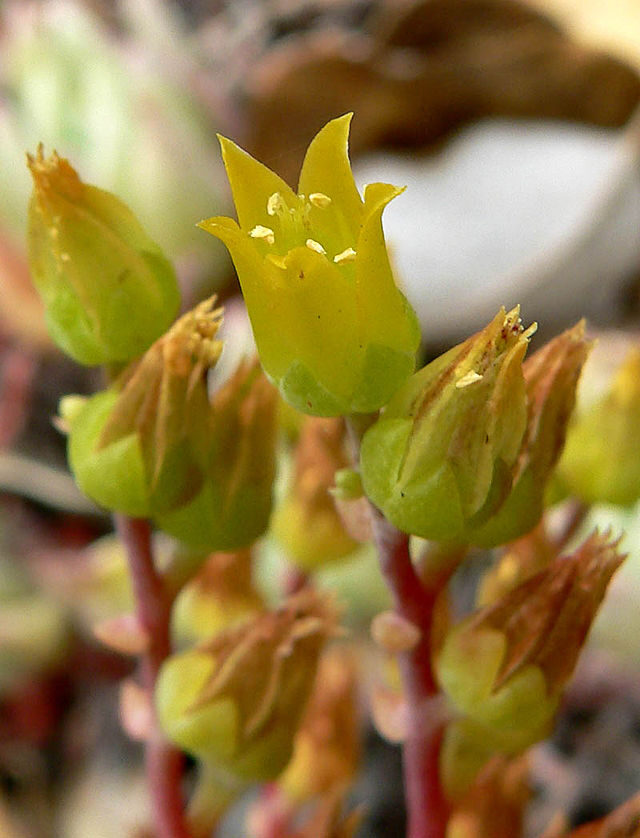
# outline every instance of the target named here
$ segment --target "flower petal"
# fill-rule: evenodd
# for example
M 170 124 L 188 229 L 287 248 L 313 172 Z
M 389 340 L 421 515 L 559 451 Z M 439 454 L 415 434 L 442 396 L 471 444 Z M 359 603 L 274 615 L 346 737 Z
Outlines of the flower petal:
M 363 339 L 377 343 L 390 345 L 413 356 L 417 349 L 420 339 L 419 327 L 414 313 L 395 283 L 385 244 L 381 218 L 384 207 L 404 189 L 387 184 L 378 183 L 368 185 L 365 190 L 364 216 L 357 246 L 356 274 L 359 320 Z
M 277 175 L 230 140 L 218 135 L 224 163 L 231 188 L 240 226 L 244 230 L 249 231 L 258 225 L 270 226 L 267 210 L 267 202 L 270 196 L 279 192 L 291 207 L 295 205 L 297 197 L 290 187 Z
M 347 238 L 351 238 L 340 250 L 353 245 L 357 237 L 357 233 L 362 215 L 363 203 L 355 184 L 348 156 L 348 144 L 349 130 L 352 114 L 347 114 L 329 122 L 313 139 L 306 153 L 299 180 L 298 191 L 307 196 L 314 193 L 326 194 L 331 200 L 331 206 L 324 208 L 313 208 L 312 215 L 317 218 L 325 214 L 338 213 L 349 231 Z

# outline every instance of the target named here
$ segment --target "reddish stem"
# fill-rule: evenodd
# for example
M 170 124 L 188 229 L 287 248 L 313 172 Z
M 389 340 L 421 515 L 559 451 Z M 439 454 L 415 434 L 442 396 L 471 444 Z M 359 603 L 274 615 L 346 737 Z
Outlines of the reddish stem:
M 445 837 L 449 808 L 440 783 L 439 772 L 439 756 L 443 725 L 430 718 L 429 702 L 438 692 L 431 665 L 431 625 L 434 605 L 439 588 L 426 588 L 415 571 L 409 552 L 409 537 L 392 526 L 375 507 L 371 506 L 373 535 L 379 554 L 382 571 L 393 596 L 396 611 L 420 629 L 421 635 L 419 643 L 409 652 L 398 657 L 407 707 L 407 732 L 403 753 L 404 782 L 408 821 L 408 838 L 441 838 Z
M 148 521 L 115 514 L 114 518 L 116 529 L 126 549 L 132 583 L 136 612 L 141 627 L 149 638 L 148 648 L 140 660 L 140 670 L 143 686 L 148 693 L 153 707 L 153 691 L 161 665 L 171 652 L 170 625 L 172 598 L 154 564 L 151 539 L 151 529 Z M 146 744 L 145 755 L 146 768 L 152 803 L 157 838 L 190 838 L 184 815 L 184 803 L 181 787 L 184 761 L 181 753 L 168 743 L 156 722 Z

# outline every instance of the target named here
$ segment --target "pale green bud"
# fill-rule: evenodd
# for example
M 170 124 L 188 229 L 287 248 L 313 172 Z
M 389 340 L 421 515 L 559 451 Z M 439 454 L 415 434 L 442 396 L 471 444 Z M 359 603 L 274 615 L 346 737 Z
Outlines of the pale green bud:
M 448 731 L 443 752 L 446 780 L 452 793 L 459 794 L 489 754 L 498 752 L 515 755 L 545 736 L 550 728 L 563 689 L 572 673 L 592 622 L 612 577 L 624 558 L 617 552 L 618 542 L 596 532 L 573 554 L 556 559 L 544 570 L 509 591 L 496 601 L 454 626 L 445 634 L 434 653 L 434 668 L 438 682 L 459 716 Z
M 509 493 L 527 422 L 527 402 L 522 363 L 534 327 L 523 329 L 517 307 L 507 314 L 503 308 L 485 329 L 435 360 L 413 376 L 395 395 L 380 418 L 365 434 L 361 450 L 361 468 L 364 488 L 369 497 L 400 530 L 429 539 L 448 541 L 465 541 L 498 510 Z
M 91 365 L 127 362 L 139 356 L 169 327 L 179 308 L 179 291 L 174 270 L 155 243 L 147 235 L 131 211 L 112 194 L 82 182 L 68 161 L 54 154 L 46 160 L 41 146 L 35 156 L 27 156 L 34 182 L 34 189 L 30 205 L 28 234 L 29 258 L 33 280 L 44 302 L 47 325 L 51 335 L 60 348 L 80 363 Z
M 215 337 L 221 321 L 221 310 L 212 310 L 213 300 L 208 300 L 184 316 L 133 365 L 111 388 L 88 399 L 83 405 L 65 400 L 65 420 L 69 426 L 68 456 L 71 469 L 80 488 L 91 498 L 106 508 L 139 517 L 156 516 L 189 502 L 203 486 L 204 466 L 209 449 L 209 406 L 205 374 L 215 363 L 221 352 L 221 344 Z
M 570 427 L 564 453 L 558 468 L 560 481 L 566 489 L 588 503 L 608 503 L 630 505 L 640 499 L 640 462 L 638 455 L 640 440 L 640 349 L 632 349 L 616 374 L 607 393 L 588 408 Z
M 156 704 L 160 722 L 166 734 L 180 747 L 202 759 L 219 765 L 231 774 L 249 780 L 268 780 L 277 776 L 291 758 L 294 737 L 314 684 L 319 657 L 326 640 L 333 632 L 335 623 L 334 611 L 319 594 L 306 589 L 288 600 L 277 611 L 264 613 L 235 629 L 229 630 L 192 650 L 171 656 L 163 666 L 156 685 Z

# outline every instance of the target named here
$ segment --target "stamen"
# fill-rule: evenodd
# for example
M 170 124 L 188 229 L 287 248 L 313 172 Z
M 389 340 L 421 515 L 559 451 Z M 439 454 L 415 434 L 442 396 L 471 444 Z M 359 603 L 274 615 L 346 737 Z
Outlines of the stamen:
M 456 389 L 461 389 L 466 387 L 480 380 L 482 380 L 483 376 L 475 371 L 471 370 L 464 375 L 457 381 L 455 385 Z
M 267 204 L 267 212 L 269 216 L 275 216 L 279 211 L 285 207 L 284 201 L 280 193 L 276 192 L 271 195 L 268 199 Z
M 331 198 L 323 193 L 318 192 L 309 194 L 309 202 L 313 205 L 319 208 L 327 208 L 332 202 Z
M 538 327 L 538 323 L 534 321 L 527 329 L 523 331 L 522 336 L 523 338 L 528 339 L 534 335 L 537 331 Z
M 335 256 L 333 260 L 335 264 L 340 264 L 349 263 L 355 261 L 357 257 L 356 251 L 351 246 Z
M 274 244 L 275 238 L 273 230 L 267 227 L 261 225 L 257 225 L 249 232 L 249 236 L 253 238 L 265 240 L 269 244 Z
M 322 245 L 316 241 L 312 239 L 306 239 L 306 247 L 313 251 L 322 255 L 326 255 L 326 252 Z

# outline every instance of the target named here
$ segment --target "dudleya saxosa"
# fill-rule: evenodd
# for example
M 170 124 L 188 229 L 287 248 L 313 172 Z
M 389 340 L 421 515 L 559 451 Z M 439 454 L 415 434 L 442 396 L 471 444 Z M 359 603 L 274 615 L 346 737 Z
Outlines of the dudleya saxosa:
M 384 405 L 413 371 L 420 337 L 416 316 L 395 283 L 385 244 L 381 220 L 384 207 L 403 190 L 392 185 L 377 183 L 366 186 L 363 201 L 356 187 L 348 158 L 348 136 L 351 114 L 330 121 L 312 141 L 305 156 L 296 193 L 282 179 L 226 138 L 220 138 L 222 152 L 236 207 L 238 221 L 218 216 L 201 222 L 200 226 L 223 241 L 231 253 L 245 298 L 263 368 L 290 404 L 305 413 L 328 416 L 375 411 Z

